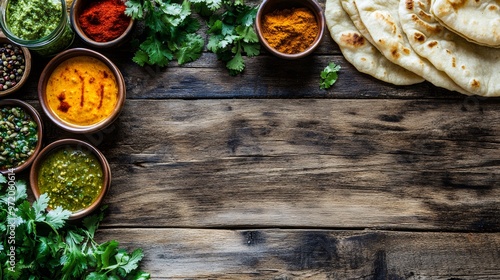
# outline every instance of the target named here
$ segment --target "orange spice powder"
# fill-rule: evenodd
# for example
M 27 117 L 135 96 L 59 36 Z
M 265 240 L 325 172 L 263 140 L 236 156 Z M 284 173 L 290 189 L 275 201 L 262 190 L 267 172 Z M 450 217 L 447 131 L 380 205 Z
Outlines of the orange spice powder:
M 306 8 L 294 8 L 290 9 L 276 10 L 265 15 L 262 22 L 263 30 L 263 36 L 267 41 L 270 46 L 283 53 L 290 54 L 300 53 L 312 45 L 319 32 L 319 27 L 313 12 Z

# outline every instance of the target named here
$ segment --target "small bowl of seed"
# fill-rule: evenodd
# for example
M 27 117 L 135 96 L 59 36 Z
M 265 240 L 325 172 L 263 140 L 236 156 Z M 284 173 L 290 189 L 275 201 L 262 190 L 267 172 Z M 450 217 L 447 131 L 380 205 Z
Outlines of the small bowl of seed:
M 6 96 L 19 90 L 27 80 L 31 69 L 31 55 L 28 49 L 25 47 L 20 46 L 13 43 L 6 38 L 0 32 L 0 98 Z
M 18 173 L 30 166 L 42 147 L 43 124 L 40 116 L 36 109 L 27 103 L 23 101 L 15 99 L 4 99 L 0 101 L 0 173 Z

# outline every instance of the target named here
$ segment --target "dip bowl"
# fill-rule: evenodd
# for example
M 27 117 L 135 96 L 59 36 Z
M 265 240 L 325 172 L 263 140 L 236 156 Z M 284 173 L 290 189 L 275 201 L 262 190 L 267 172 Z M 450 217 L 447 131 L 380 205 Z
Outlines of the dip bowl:
M 51 143 L 42 150 L 36 158 L 31 167 L 30 174 L 30 182 L 31 188 L 36 199 L 39 199 L 42 194 L 46 192 L 49 197 L 49 210 L 59 206 L 71 211 L 70 220 L 79 219 L 89 214 L 99 207 L 111 184 L 111 172 L 109 164 L 103 154 L 93 146 L 86 142 L 75 139 L 62 139 Z M 50 186 L 50 189 L 44 189 Z
M 128 24 L 126 28 L 119 36 L 111 40 L 103 41 L 98 41 L 92 38 L 92 34 L 87 34 L 82 26 L 80 19 L 81 15 L 90 4 L 94 4 L 100 1 L 92 0 L 73 0 L 70 11 L 70 21 L 73 28 L 78 37 L 86 44 L 91 47 L 103 49 L 108 48 L 117 47 L 121 45 L 129 39 L 135 25 L 135 20 L 129 17 L 125 16 L 128 20 Z M 96 22 L 96 26 L 101 24 Z M 112 26 L 116 29 L 116 24 Z M 92 20 L 96 20 L 93 17 Z
M 2 165 L 0 168 L 0 173 L 4 174 L 9 173 L 18 173 L 29 167 L 35 159 L 42 147 L 43 123 L 40 115 L 34 107 L 23 101 L 15 99 L 4 99 L 0 101 L 0 109 L 1 113 L 0 122 L 0 161 Z M 14 112 L 11 109 L 12 114 L 3 112 L 7 108 L 20 108 L 32 120 L 22 118 L 22 113 Z M 6 161 L 9 164 L 5 165 Z M 31 138 L 35 136 L 36 134 L 36 138 Z M 18 145 L 23 145 L 22 147 Z
M 53 0 L 49 1 L 41 0 L 20 1 L 2 0 L 0 3 L 0 26 L 5 36 L 10 40 L 19 45 L 23 46 L 40 55 L 50 57 L 69 47 L 72 43 L 75 37 L 70 23 L 65 0 Z
M 319 45 L 323 37 L 325 26 L 325 20 L 322 8 L 316 0 L 263 0 L 258 9 L 255 21 L 255 29 L 261 43 L 267 51 L 280 58 L 291 60 L 302 58 L 312 54 Z M 271 46 L 271 45 L 266 39 L 264 35 L 264 26 L 263 22 L 266 15 L 278 10 L 292 9 L 295 8 L 306 8 L 314 14 L 318 28 L 318 34 L 310 45 L 304 50 L 300 52 L 292 54 L 281 52 Z
M 74 133 L 94 133 L 107 127 L 118 117 L 123 107 L 126 96 L 125 82 L 119 69 L 105 56 L 93 50 L 82 48 L 73 48 L 65 51 L 52 58 L 43 70 L 38 83 L 38 95 L 42 108 L 51 121 L 64 130 Z
M 25 47 L 16 44 L 12 42 L 4 36 L 4 35 L 0 30 L 0 47 L 3 47 L 4 44 L 9 44 L 19 47 L 22 52 L 24 59 L 24 69 L 20 80 L 16 82 L 16 84 L 6 89 L 0 89 L 0 98 L 7 96 L 19 90 L 25 83 L 28 79 L 31 69 L 31 55 L 29 49 Z M 0 84 L 4 85 L 5 81 Z M 0 67 L 4 67 L 1 64 Z M 23 61 L 18 61 L 21 63 Z

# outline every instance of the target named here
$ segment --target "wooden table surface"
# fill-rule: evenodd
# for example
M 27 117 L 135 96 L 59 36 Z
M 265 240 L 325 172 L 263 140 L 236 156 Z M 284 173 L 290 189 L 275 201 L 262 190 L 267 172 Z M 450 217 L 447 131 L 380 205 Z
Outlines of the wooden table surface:
M 279 60 L 262 50 L 262 55 L 248 59 L 245 73 L 235 77 L 230 76 L 215 55 L 207 52 L 198 61 L 180 66 L 174 63 L 163 69 L 140 67 L 131 61 L 132 53 L 128 46 L 112 50 L 100 50 L 122 70 L 127 86 L 127 100 L 120 118 L 108 129 L 92 135 L 76 135 L 57 129 L 45 116 L 46 143 L 61 138 L 80 138 L 93 144 L 104 153 L 111 165 L 112 186 L 104 201 L 109 207 L 97 238 L 101 240 L 117 239 L 126 248 L 144 248 L 145 257 L 141 267 L 157 279 L 500 279 L 500 100 L 464 96 L 424 83 L 412 86 L 393 86 L 356 71 L 344 58 L 327 31 L 319 48 L 313 55 L 298 61 Z M 40 110 L 36 88 L 41 71 L 48 60 L 35 55 L 33 68 L 27 86 L 11 97 L 27 100 Z M 330 61 L 342 65 L 338 82 L 328 90 L 319 89 L 320 72 Z M 73 45 L 82 46 L 78 39 Z

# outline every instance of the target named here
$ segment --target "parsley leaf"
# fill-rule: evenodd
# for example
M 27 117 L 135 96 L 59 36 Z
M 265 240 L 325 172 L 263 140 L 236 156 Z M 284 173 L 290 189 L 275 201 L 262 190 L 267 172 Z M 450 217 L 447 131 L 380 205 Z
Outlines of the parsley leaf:
M 127 0 L 125 3 L 126 7 L 125 14 L 130 17 L 135 18 L 143 18 L 143 8 L 141 2 L 141 0 Z
M 210 10 L 207 23 L 209 39 L 208 40 L 207 49 L 216 54 L 218 59 L 226 63 L 226 67 L 231 75 L 237 75 L 243 72 L 245 68 L 245 64 L 243 55 L 252 56 L 257 56 L 260 52 L 260 46 L 258 38 L 253 26 L 257 11 L 256 7 L 244 5 L 244 1 L 220 0 L 221 5 L 213 5 L 213 1 L 207 0 L 197 0 L 193 2 L 198 4 L 198 10 Z
M 204 42 L 202 37 L 195 33 L 199 30 L 200 26 L 198 21 L 192 18 L 191 3 L 187 0 L 180 1 L 166 0 L 161 1 L 157 0 L 129 0 L 125 3 L 127 7 L 125 13 L 135 19 L 144 21 L 145 27 L 145 33 L 147 36 L 136 51 L 132 60 L 142 67 L 147 64 L 162 67 L 167 66 L 171 61 L 176 60 L 180 65 L 198 59 L 202 54 Z
M 327 89 L 329 88 L 337 81 L 338 77 L 338 71 L 340 71 L 341 67 L 332 62 L 326 67 L 325 67 L 320 76 L 321 79 L 320 86 L 321 89 Z
M 26 186 L 22 181 L 16 182 L 15 199 L 12 199 L 12 190 L 8 191 L 6 177 L 0 173 L 0 202 L 4 210 L 0 212 L 0 263 L 4 265 L 0 271 L 0 278 L 5 279 L 100 279 L 106 280 L 115 279 L 134 279 L 143 280 L 150 279 L 150 274 L 139 270 L 139 265 L 144 255 L 141 249 L 137 249 L 130 253 L 119 247 L 118 241 L 113 240 L 99 244 L 93 239 L 99 224 L 103 218 L 104 206 L 99 213 L 84 218 L 80 224 L 74 223 L 68 225 L 67 221 L 71 212 L 60 207 L 47 211 L 47 207 L 49 199 L 47 195 L 41 195 L 38 200 L 31 204 L 27 199 Z M 10 266 L 8 251 L 12 248 L 15 250 L 16 260 L 15 267 Z M 9 236 L 15 236 L 14 240 Z
M 178 49 L 175 55 L 177 58 L 179 64 L 183 64 L 188 62 L 197 60 L 201 56 L 201 52 L 203 51 L 204 44 L 204 40 L 199 36 L 192 34 L 187 34 L 183 43 L 183 47 Z

